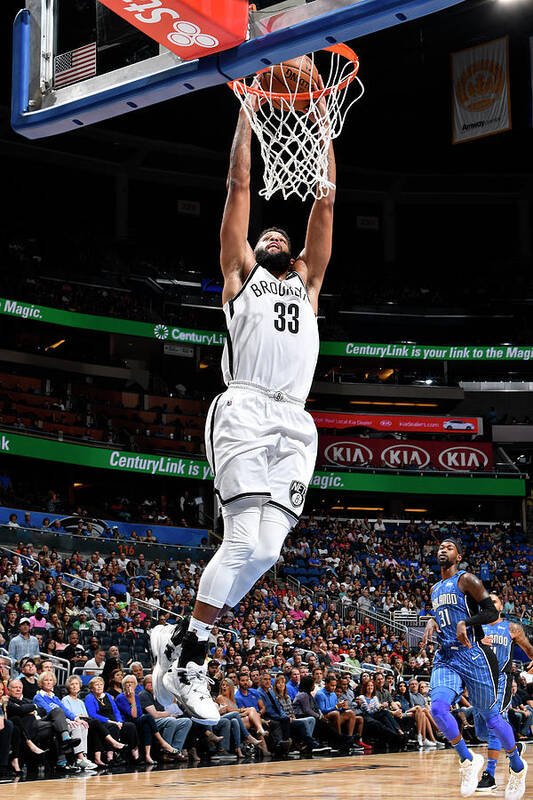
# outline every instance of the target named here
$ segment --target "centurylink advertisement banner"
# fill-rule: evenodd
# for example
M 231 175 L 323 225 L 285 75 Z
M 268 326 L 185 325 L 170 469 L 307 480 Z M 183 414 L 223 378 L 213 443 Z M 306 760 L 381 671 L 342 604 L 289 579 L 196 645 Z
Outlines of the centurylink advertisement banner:
M 399 359 L 430 360 L 481 361 L 533 360 L 533 345 L 492 345 L 488 346 L 468 345 L 432 345 L 410 344 L 367 343 L 347 342 L 322 342 L 320 349 L 321 355 L 333 355 L 340 356 L 390 358 Z
M 209 346 L 223 346 L 226 336 L 224 332 L 191 329 L 159 323 L 142 322 L 88 314 L 42 306 L 10 299 L 0 298 L 0 314 L 22 319 L 102 332 L 141 337 L 164 341 Z M 533 345 L 435 345 L 345 342 L 321 341 L 320 355 L 405 359 L 425 361 L 436 360 L 477 361 L 533 361 Z
M 158 324 L 80 313 L 31 304 L 8 299 L 0 298 L 0 313 L 6 315 L 14 317 L 53 324 L 102 332 L 142 337 L 160 340 L 202 345 L 223 345 L 226 338 L 224 332 L 196 330 L 158 323 Z
M 0 454 L 41 459 L 72 464 L 87 467 L 106 468 L 114 471 L 202 480 L 211 480 L 213 475 L 207 461 L 199 459 L 143 454 L 56 441 L 29 435 L 0 431 Z M 525 495 L 525 481 L 518 478 L 449 477 L 445 479 L 441 477 L 408 475 L 367 474 L 343 472 L 327 472 L 317 469 L 311 481 L 311 488 L 377 492 L 400 492 L 416 494 L 447 494 L 516 496 L 521 497 Z

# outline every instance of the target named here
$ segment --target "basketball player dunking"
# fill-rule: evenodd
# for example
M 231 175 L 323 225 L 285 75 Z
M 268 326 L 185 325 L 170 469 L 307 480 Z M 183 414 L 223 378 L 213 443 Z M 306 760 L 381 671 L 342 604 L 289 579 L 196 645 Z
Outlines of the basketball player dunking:
M 274 226 L 261 233 L 254 250 L 247 241 L 250 205 L 251 129 L 245 113 L 241 109 L 232 146 L 227 187 L 228 192 L 221 228 L 221 266 L 224 278 L 222 301 L 228 329 L 222 362 L 223 376 L 228 389 L 213 400 L 206 422 L 206 452 L 215 477 L 215 490 L 221 504 L 224 523 L 224 541 L 203 572 L 192 617 L 175 626 L 157 626 L 152 633 L 152 650 L 155 661 L 153 677 L 156 697 L 165 705 L 176 699 L 182 708 L 198 720 L 216 722 L 220 714 L 210 695 L 204 664 L 210 631 L 224 608 L 233 608 L 278 559 L 285 537 L 300 517 L 316 459 L 317 437 L 315 425 L 304 406 L 312 382 L 319 349 L 317 318 L 319 294 L 331 252 L 334 192 L 314 201 L 309 217 L 304 250 L 294 259 L 288 234 Z M 333 148 L 330 144 L 328 159 L 328 179 L 334 186 L 336 175 Z
M 435 657 L 431 677 L 431 712 L 437 724 L 460 757 L 461 793 L 465 797 L 475 793 L 484 764 L 483 756 L 471 753 L 460 733 L 457 723 L 449 708 L 461 695 L 465 685 L 471 703 L 483 717 L 487 728 L 505 749 L 510 761 L 509 778 L 505 794 L 506 800 L 520 800 L 524 793 L 528 764 L 520 757 L 511 725 L 500 714 L 498 696 L 500 672 L 497 657 L 491 648 L 482 642 L 485 635 L 482 627 L 496 621 L 499 615 L 490 596 L 480 580 L 472 574 L 458 568 L 463 556 L 461 543 L 454 537 L 443 539 L 439 546 L 437 556 L 441 571 L 441 580 L 434 585 L 431 592 L 432 608 L 436 616 L 429 619 L 422 642 L 424 646 L 436 631 L 440 647 Z

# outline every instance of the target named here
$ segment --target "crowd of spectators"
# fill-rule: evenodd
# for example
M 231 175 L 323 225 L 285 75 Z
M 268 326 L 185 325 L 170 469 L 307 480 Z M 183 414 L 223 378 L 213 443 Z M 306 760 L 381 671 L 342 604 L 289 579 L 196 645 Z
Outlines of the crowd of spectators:
M 17 300 L 71 311 L 150 322 L 161 322 L 204 328 L 198 310 L 181 305 L 182 296 L 191 290 L 173 283 L 178 275 L 187 280 L 202 283 L 203 274 L 194 265 L 188 264 L 174 250 L 170 252 L 153 245 L 144 250 L 140 244 L 93 239 L 81 242 L 79 237 L 71 241 L 68 237 L 51 249 L 49 241 L 45 243 L 21 236 L 3 244 L 0 249 L 5 271 L 4 290 L 6 296 Z M 163 291 L 146 292 L 147 285 L 154 286 L 153 278 L 166 280 Z M 215 319 L 215 329 L 224 330 L 223 318 Z M 73 273 L 73 258 L 75 263 L 75 277 Z M 211 284 L 216 282 L 211 276 Z
M 0 524 L 6 524 L 13 529 L 19 527 L 61 533 L 65 532 L 91 537 L 101 536 L 111 539 L 133 538 L 138 541 L 150 541 L 157 543 L 157 535 L 152 526 L 173 526 L 199 528 L 206 527 L 210 521 L 205 512 L 205 500 L 203 490 L 195 483 L 187 484 L 174 494 L 168 496 L 145 493 L 137 495 L 130 492 L 117 493 L 115 486 L 108 492 L 101 490 L 85 498 L 82 506 L 70 496 L 53 488 L 45 488 L 38 474 L 34 484 L 26 471 L 21 477 L 14 471 L 0 473 L 0 506 L 6 509 L 5 513 L 0 511 Z M 43 518 L 31 512 L 7 513 L 8 508 L 40 508 L 51 516 Z M 139 524 L 138 530 L 128 530 L 119 523 Z M 119 524 L 108 523 L 104 520 L 116 520 Z M 53 519 L 58 515 L 62 515 L 63 519 Z
M 275 573 L 270 573 L 213 629 L 207 668 L 222 716 L 217 726 L 205 728 L 186 718 L 176 706 L 164 709 L 152 695 L 149 633 L 154 624 L 172 624 L 192 609 L 204 563 L 127 557 L 115 551 L 106 557 L 95 551 L 87 558 L 76 552 L 66 555 L 35 542 L 0 557 L 0 646 L 4 655 L 0 678 L 0 766 L 14 773 L 47 763 L 61 772 L 107 768 L 119 763 L 181 762 L 328 752 L 369 752 L 372 747 L 436 749 L 445 743 L 432 717 L 428 683 L 435 646 L 423 646 L 397 619 L 428 612 L 428 589 L 438 573 L 434 557 L 438 542 L 452 531 L 466 544 L 465 564 L 502 597 L 505 613 L 528 624 L 533 598 L 533 554 L 518 525 L 495 525 L 489 530 L 470 525 L 420 521 L 407 526 L 385 524 L 382 519 L 353 521 L 310 517 L 301 521 L 287 540 Z M 529 739 L 533 717 L 533 687 L 516 666 L 512 721 L 518 735 Z M 465 696 L 455 710 L 466 737 L 475 742 L 471 708 Z M 300 561 L 317 574 L 298 586 L 290 574 Z
M 198 283 L 203 288 L 195 296 L 200 309 L 203 301 L 209 308 L 214 305 L 213 285 L 220 281 L 220 273 L 206 270 L 202 264 L 190 264 L 173 251 L 154 248 L 153 243 L 146 251 L 138 242 L 99 241 L 93 238 L 80 244 L 79 239 L 56 243 L 55 249 L 35 239 L 19 236 L 3 243 L 2 252 L 5 268 L 6 296 L 19 300 L 80 312 L 205 328 L 205 312 L 181 304 L 183 297 L 191 294 L 191 287 L 175 285 L 176 276 Z M 334 285 L 326 291 L 334 291 L 332 307 L 337 312 L 339 298 L 346 309 L 356 306 L 387 306 L 388 311 L 421 308 L 457 308 L 457 298 L 454 282 L 445 287 L 437 270 L 434 276 L 429 276 L 424 266 L 422 275 L 413 272 L 413 263 L 389 265 L 384 279 L 383 270 L 375 264 L 362 272 L 364 279 L 358 282 L 356 296 L 349 280 L 333 266 Z M 485 305 L 492 300 L 503 301 L 499 269 L 494 271 L 492 285 L 474 280 L 465 290 L 470 306 Z M 346 330 L 324 300 L 325 320 L 322 331 L 326 338 L 346 339 Z M 142 277 L 165 280 L 164 292 L 148 293 Z M 507 287 L 509 297 L 526 295 L 531 280 L 527 277 L 520 292 L 513 283 Z M 224 330 L 223 317 L 210 314 L 210 328 Z M 527 343 L 530 338 L 526 327 L 520 334 L 520 339 Z M 410 282 L 405 278 L 408 273 L 415 276 Z M 74 262 L 76 279 L 72 279 Z
M 356 601 L 359 609 L 396 615 L 425 614 L 430 608 L 429 587 L 439 573 L 436 557 L 438 545 L 444 535 L 458 535 L 464 543 L 465 553 L 461 568 L 468 568 L 481 577 L 487 587 L 503 596 L 505 614 L 512 614 L 526 624 L 530 624 L 533 605 L 533 552 L 519 523 L 472 524 L 467 521 L 456 523 L 422 519 L 416 522 L 402 523 L 385 522 L 380 515 L 376 521 L 362 520 L 341 520 L 328 516 L 319 519 L 312 516 L 300 521 L 285 543 L 278 568 L 282 575 L 295 577 L 323 595 L 337 598 L 347 610 Z
M 176 453 L 204 455 L 204 429 L 209 397 L 194 377 L 182 370 L 176 384 L 158 381 L 158 388 L 164 396 L 144 391 L 139 387 L 129 385 L 125 405 L 122 382 L 117 379 L 113 388 L 106 381 L 102 381 L 102 386 L 75 382 L 63 375 L 40 378 L 25 374 L 19 376 L 0 372 L 0 425 L 17 431 L 80 441 L 110 448 L 119 447 L 136 452 L 151 452 L 168 451 Z M 195 382 L 196 389 L 189 390 L 186 385 Z

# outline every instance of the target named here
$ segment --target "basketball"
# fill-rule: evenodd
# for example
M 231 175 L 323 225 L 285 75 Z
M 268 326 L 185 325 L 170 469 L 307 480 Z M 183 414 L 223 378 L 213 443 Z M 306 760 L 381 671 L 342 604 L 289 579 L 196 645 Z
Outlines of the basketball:
M 291 101 L 285 101 L 281 99 L 273 98 L 269 101 L 275 109 L 280 109 L 283 103 L 290 102 L 296 110 L 305 111 L 309 105 L 309 93 L 319 88 L 319 73 L 312 59 L 306 55 L 283 62 L 271 68 L 260 74 L 260 81 L 262 89 L 268 93 L 283 93 L 293 95 L 299 93 L 304 93 L 308 95 Z

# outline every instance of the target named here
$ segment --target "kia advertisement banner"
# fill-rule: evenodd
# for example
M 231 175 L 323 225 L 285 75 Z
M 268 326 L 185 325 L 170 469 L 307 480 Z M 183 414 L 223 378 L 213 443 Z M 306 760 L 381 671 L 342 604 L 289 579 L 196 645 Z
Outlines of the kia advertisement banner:
M 317 428 L 322 429 L 330 428 L 337 429 L 360 427 L 381 431 L 392 432 L 411 432 L 432 434 L 453 432 L 471 434 L 483 434 L 483 420 L 478 417 L 454 417 L 383 414 L 366 414 L 327 412 L 311 412 Z
M 432 442 L 424 443 L 412 441 L 398 441 L 390 439 L 366 439 L 319 436 L 318 464 L 324 466 L 329 464 L 341 467 L 369 467 L 411 470 L 430 470 L 458 472 L 490 471 L 493 466 L 492 445 L 487 443 L 468 443 Z

